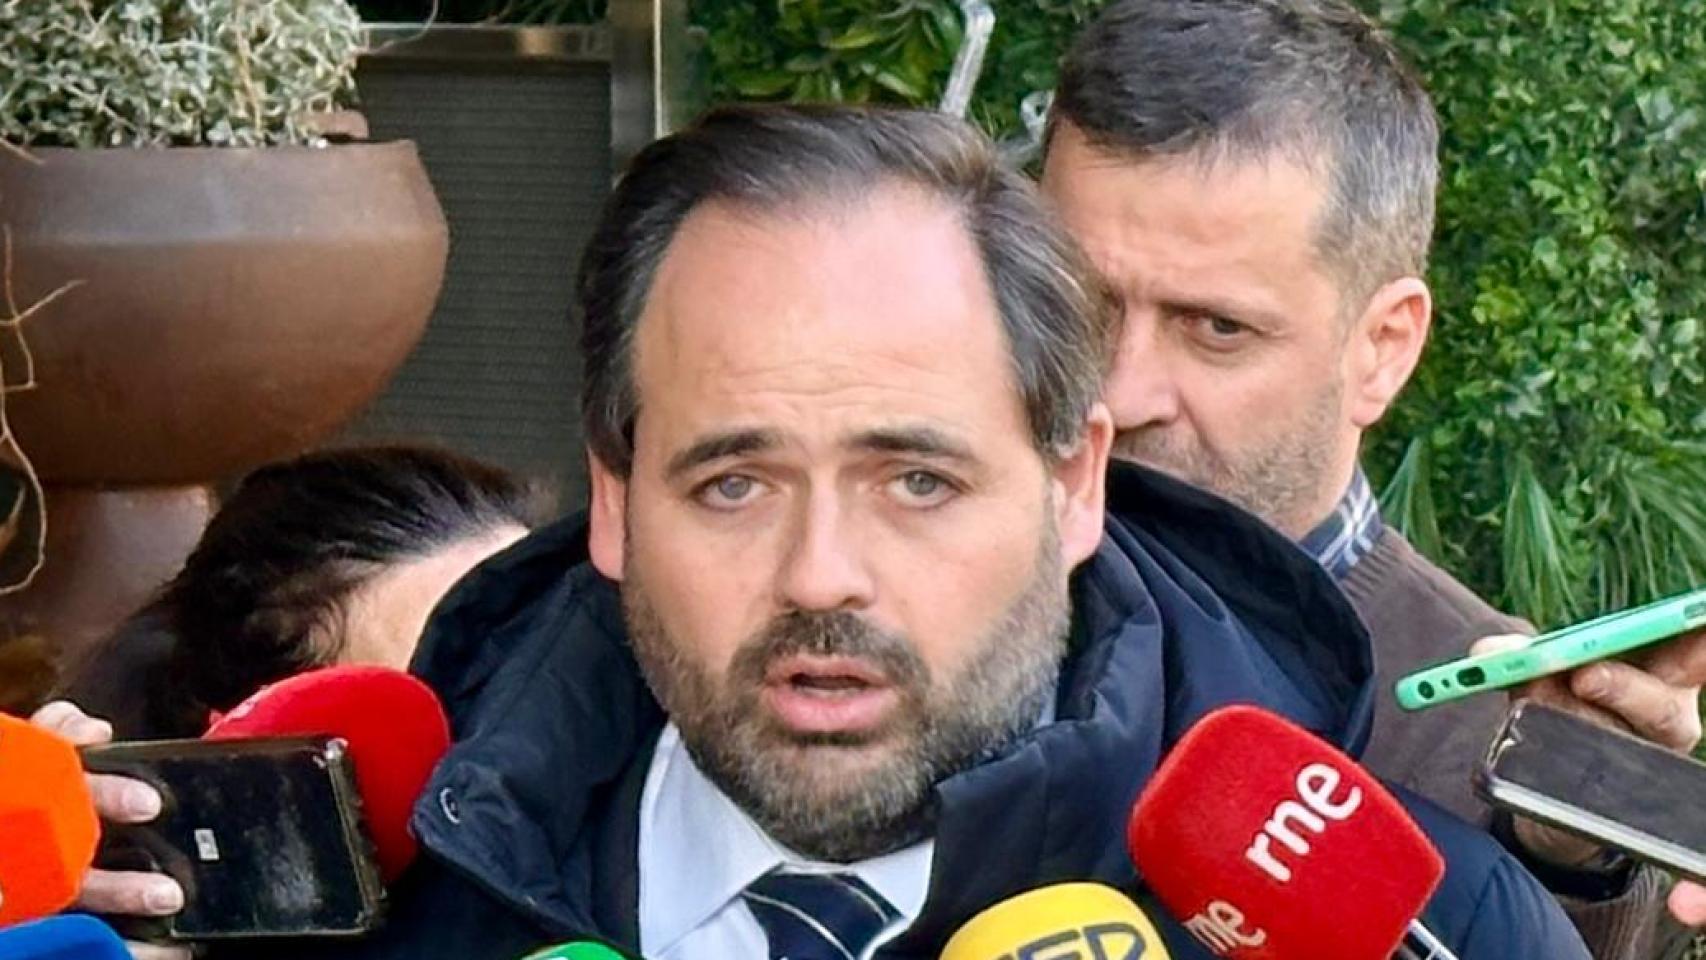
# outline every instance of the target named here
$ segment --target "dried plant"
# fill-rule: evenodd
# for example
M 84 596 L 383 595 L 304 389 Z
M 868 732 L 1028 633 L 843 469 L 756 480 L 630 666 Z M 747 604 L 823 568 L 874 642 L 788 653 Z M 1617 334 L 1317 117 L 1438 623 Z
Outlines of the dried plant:
M 310 115 L 347 105 L 354 96 L 353 72 L 364 38 L 358 14 L 346 0 L 0 0 L 0 139 L 19 145 L 90 147 L 197 145 L 250 146 L 313 142 L 314 131 L 304 123 Z

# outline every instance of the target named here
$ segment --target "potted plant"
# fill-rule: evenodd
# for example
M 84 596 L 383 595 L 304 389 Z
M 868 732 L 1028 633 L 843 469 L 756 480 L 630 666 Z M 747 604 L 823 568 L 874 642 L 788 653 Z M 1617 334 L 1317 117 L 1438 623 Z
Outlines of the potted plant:
M 12 634 L 41 632 L 70 653 L 132 609 L 177 568 L 211 510 L 210 483 L 314 445 L 354 416 L 384 385 L 420 337 L 438 295 L 448 246 L 445 220 L 411 142 L 367 143 L 329 135 L 337 110 L 348 105 L 363 37 L 358 16 L 344 0 L 15 0 L 0 4 L 0 221 L 11 235 L 10 296 L 27 304 L 74 284 L 29 320 L 34 386 L 6 396 L 10 423 L 44 483 L 49 524 L 44 567 L 35 583 L 0 607 Z

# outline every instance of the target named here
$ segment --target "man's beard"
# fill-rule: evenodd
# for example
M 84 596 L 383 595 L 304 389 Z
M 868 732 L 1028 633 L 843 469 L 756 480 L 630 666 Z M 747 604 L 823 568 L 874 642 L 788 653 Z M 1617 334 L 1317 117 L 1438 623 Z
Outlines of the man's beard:
M 625 572 L 622 593 L 629 637 L 643 672 L 700 770 L 774 839 L 803 856 L 828 862 L 851 863 L 898 849 L 928 835 L 933 786 L 1001 749 L 1037 723 L 1057 681 L 1069 631 L 1070 605 L 1051 513 L 1030 581 L 979 641 L 955 675 L 933 678 L 911 643 L 848 611 L 785 612 L 740 646 L 720 683 L 666 631 L 631 563 Z M 856 657 L 880 671 L 899 696 L 898 704 L 879 728 L 841 733 L 798 733 L 784 726 L 765 709 L 761 698 L 767 669 L 780 658 L 800 654 Z
M 1293 423 L 1275 423 L 1262 444 L 1241 451 L 1208 448 L 1197 439 L 1168 426 L 1141 427 L 1120 432 L 1115 439 L 1113 457 L 1143 464 L 1218 494 L 1294 537 L 1303 535 L 1317 518 L 1310 514 L 1319 505 L 1332 478 L 1342 387 L 1337 381 L 1324 389 Z

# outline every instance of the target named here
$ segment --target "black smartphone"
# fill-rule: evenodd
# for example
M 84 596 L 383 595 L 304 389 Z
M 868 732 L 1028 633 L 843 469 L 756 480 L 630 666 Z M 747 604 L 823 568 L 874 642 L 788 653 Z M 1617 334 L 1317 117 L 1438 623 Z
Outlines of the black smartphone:
M 222 741 L 180 740 L 111 744 L 82 751 L 88 772 L 115 774 L 146 781 L 162 793 L 163 812 L 152 824 L 108 826 L 96 864 L 107 869 L 159 871 L 172 877 L 185 888 L 186 908 L 175 916 L 161 919 L 111 918 L 128 938 L 161 941 L 228 941 L 238 939 L 358 935 L 373 930 L 382 915 L 383 891 L 363 822 L 350 759 L 343 740 L 321 736 Z
M 1619 731 L 1611 730 L 1559 710 L 1524 701 L 1512 710 L 1477 773 L 1476 787 L 1494 805 L 1614 848 L 1694 880 L 1706 883 L 1706 790 L 1706 765 Z

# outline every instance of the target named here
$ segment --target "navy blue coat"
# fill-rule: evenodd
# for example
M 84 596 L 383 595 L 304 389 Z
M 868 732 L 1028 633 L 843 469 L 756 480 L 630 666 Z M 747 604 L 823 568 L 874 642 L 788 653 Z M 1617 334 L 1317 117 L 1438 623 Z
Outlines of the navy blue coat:
M 1108 531 L 1097 553 L 1074 575 L 1075 639 L 1059 689 L 1057 721 L 1022 738 L 994 759 L 940 784 L 933 874 L 923 913 L 908 932 L 880 952 L 882 960 L 935 960 L 948 936 L 980 909 L 1026 890 L 1067 879 L 1095 879 L 1127 889 L 1161 926 L 1174 958 L 1209 957 L 1148 895 L 1128 858 L 1122 833 L 1130 807 L 1168 746 L 1201 715 L 1229 701 L 1264 704 L 1357 753 L 1371 726 L 1373 668 L 1369 638 L 1331 580 L 1291 542 L 1216 499 L 1141 469 L 1120 467 L 1111 476 Z M 398 960 L 511 960 L 543 945 L 594 935 L 637 952 L 637 809 L 652 746 L 666 720 L 639 675 L 625 640 L 618 595 L 587 563 L 583 520 L 576 518 L 541 531 L 477 569 L 452 592 L 430 623 L 414 669 L 440 692 L 451 715 L 456 742 L 414 814 L 424 855 L 393 892 L 389 923 L 375 938 L 323 955 Z M 1447 878 L 1423 920 L 1465 960 L 1586 960 L 1588 953 L 1553 899 L 1486 835 L 1420 800 L 1405 798 L 1449 863 Z

